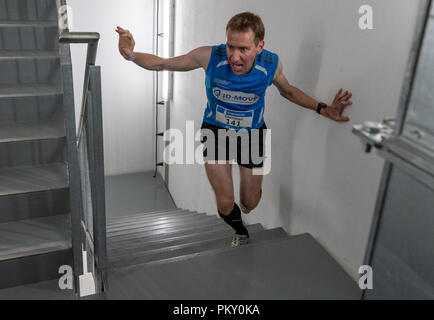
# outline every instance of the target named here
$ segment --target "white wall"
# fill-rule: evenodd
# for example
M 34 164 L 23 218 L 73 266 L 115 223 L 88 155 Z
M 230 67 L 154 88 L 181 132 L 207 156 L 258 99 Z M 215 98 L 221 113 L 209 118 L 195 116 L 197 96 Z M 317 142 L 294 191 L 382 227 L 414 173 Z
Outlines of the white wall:
M 136 41 L 136 51 L 153 52 L 153 34 L 154 0 L 130 0 L 118 1 L 96 0 L 89 1 L 83 0 L 69 0 L 68 3 L 72 9 L 73 17 L 71 31 L 99 32 L 101 36 L 96 64 L 101 66 L 105 161 L 105 169 L 106 175 L 114 175 L 126 173 L 153 170 L 154 145 L 153 126 L 154 99 L 153 90 L 153 73 L 142 69 L 130 62 L 125 61 L 120 55 L 117 47 L 118 37 L 115 31 L 117 25 L 132 31 Z M 73 69 L 76 111 L 78 116 L 80 111 L 86 54 L 86 45 L 71 45 Z
M 395 116 L 399 99 L 414 28 L 418 1 L 398 0 L 304 0 L 244 1 L 220 0 L 216 1 L 176 0 L 175 55 L 183 54 L 198 46 L 225 43 L 225 24 L 235 14 L 247 10 L 260 14 L 266 26 L 266 48 L 279 54 L 284 66 L 284 72 L 290 83 L 317 99 L 330 103 L 340 87 L 352 90 L 354 105 L 345 112 L 352 118 L 350 123 L 336 123 L 284 100 L 273 86 L 268 92 L 265 119 L 272 132 L 272 172 L 265 177 L 263 198 L 258 209 L 246 219 L 250 223 L 260 222 L 267 228 L 282 226 L 291 234 L 311 233 L 354 279 L 358 279 L 358 267 L 362 264 L 383 165 L 382 159 L 374 154 L 364 154 L 362 145 L 351 132 L 352 126 L 368 120 L 381 121 L 384 117 Z M 206 177 L 204 167 L 199 165 L 170 167 L 170 191 L 179 207 L 216 214 L 215 198 Z M 196 70 L 191 73 L 175 73 L 172 118 L 172 127 L 185 130 L 185 120 L 194 120 L 197 130 L 200 126 L 206 102 L 203 70 Z M 358 8 L 364 4 L 370 4 L 374 10 L 374 31 L 361 31 L 358 27 Z M 239 185 L 238 171 L 234 169 L 236 190 Z

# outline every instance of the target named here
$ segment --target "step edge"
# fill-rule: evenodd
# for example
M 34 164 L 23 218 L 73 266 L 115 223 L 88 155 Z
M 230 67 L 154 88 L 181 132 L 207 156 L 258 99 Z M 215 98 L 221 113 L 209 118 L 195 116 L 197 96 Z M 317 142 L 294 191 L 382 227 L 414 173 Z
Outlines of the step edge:
M 196 253 L 193 253 L 175 257 L 159 260 L 121 267 L 110 267 L 108 268 L 114 271 L 117 270 L 123 270 L 121 271 L 129 270 L 141 267 L 148 267 L 169 263 L 183 261 L 206 255 L 219 253 L 228 251 L 233 250 L 241 250 L 246 246 L 232 247 L 228 247 L 222 248 L 218 248 Z M 267 240 L 263 240 L 259 242 L 248 244 L 249 247 L 256 246 L 254 247 L 269 244 L 275 242 L 279 242 L 284 241 L 290 239 L 288 235 L 287 237 L 276 238 Z

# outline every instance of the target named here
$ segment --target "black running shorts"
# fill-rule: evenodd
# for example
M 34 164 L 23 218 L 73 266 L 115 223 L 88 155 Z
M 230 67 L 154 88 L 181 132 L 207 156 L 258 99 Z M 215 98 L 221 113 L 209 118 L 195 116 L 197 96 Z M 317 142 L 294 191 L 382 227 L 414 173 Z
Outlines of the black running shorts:
M 222 128 L 203 122 L 201 128 L 201 142 L 204 146 L 203 154 L 205 162 L 223 160 L 229 161 L 234 160 L 241 166 L 252 169 L 253 168 L 263 168 L 265 139 L 267 126 L 265 124 L 258 129 L 252 129 L 250 132 L 245 129 L 241 130 L 229 129 Z

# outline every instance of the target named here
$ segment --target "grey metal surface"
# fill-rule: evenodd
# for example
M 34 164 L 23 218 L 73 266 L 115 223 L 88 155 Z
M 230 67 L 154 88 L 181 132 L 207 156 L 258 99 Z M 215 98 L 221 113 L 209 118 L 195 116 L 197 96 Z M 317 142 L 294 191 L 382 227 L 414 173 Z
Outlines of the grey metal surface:
M 58 41 L 58 30 L 57 25 L 50 27 L 28 27 L 30 26 L 23 27 L 0 27 L 0 50 L 41 50 L 45 51 L 58 50 L 59 46 Z
M 127 255 L 121 255 L 111 256 L 109 260 L 109 268 L 119 268 L 129 266 L 136 268 L 139 265 L 152 265 L 161 264 L 188 259 L 202 255 L 212 255 L 218 252 L 230 249 L 233 233 L 229 234 L 224 234 L 217 237 L 191 242 L 186 242 L 182 244 L 176 245 L 170 247 L 160 248 L 148 251 L 143 251 L 137 250 L 135 253 L 131 252 Z M 250 245 L 254 245 L 271 241 L 278 239 L 284 239 L 289 237 L 284 230 L 280 228 L 276 229 L 250 232 Z
M 32 255 L 37 255 L 55 251 L 68 249 L 71 248 L 70 216 L 66 215 L 60 216 L 55 216 L 29 220 L 23 220 L 0 224 L 0 261 L 19 258 Z
M 198 228 L 195 230 L 187 233 L 181 234 L 176 233 L 168 234 L 164 234 L 156 237 L 140 238 L 140 237 L 132 239 L 126 241 L 122 241 L 108 242 L 108 247 L 110 251 L 115 252 L 132 249 L 137 247 L 144 248 L 152 248 L 155 246 L 163 246 L 167 244 L 169 245 L 172 243 L 182 243 L 182 241 L 189 241 L 193 238 L 210 237 L 214 234 L 217 233 L 230 231 L 232 235 L 234 230 L 227 225 L 215 225 L 215 226 L 204 228 Z M 249 231 L 257 231 L 264 230 L 261 224 L 255 224 L 248 227 Z
M 60 57 L 59 52 L 57 51 L 47 51 L 27 50 L 3 50 L 5 51 L 0 51 L 0 61 L 3 60 L 19 60 L 40 59 L 55 59 Z
M 141 229 L 137 229 L 130 231 L 126 231 L 119 235 L 115 236 L 108 236 L 108 243 L 128 240 L 133 239 L 140 237 L 142 238 L 151 237 L 153 238 L 162 235 L 166 235 L 171 234 L 171 235 L 183 233 L 189 233 L 197 231 L 199 229 L 207 229 L 205 228 L 226 224 L 222 221 L 217 221 L 210 219 L 206 221 L 193 221 L 189 223 L 185 224 L 181 226 L 175 226 L 172 228 L 158 228 L 153 230 L 149 230 L 145 232 Z
M 38 20 L 53 21 L 57 21 L 57 14 L 55 0 L 0 0 L 0 20 Z
M 24 194 L 19 194 L 11 196 L 0 196 L 0 223 L 15 221 L 23 219 L 29 219 L 50 216 L 64 214 L 69 214 L 69 188 L 64 188 L 62 189 Z
M 14 287 L 5 289 L 0 289 L 0 300 L 74 300 L 75 296 L 73 290 L 63 290 L 59 289 L 59 279 L 54 279 L 56 280 L 52 280 L 35 283 L 24 285 Z
M 176 250 L 192 246 L 199 246 L 203 245 L 203 249 L 207 251 L 210 241 L 215 241 L 220 239 L 224 239 L 222 247 L 228 248 L 229 240 L 231 240 L 235 232 L 229 226 L 225 226 L 225 228 L 216 228 L 209 232 L 204 232 L 192 233 L 183 237 L 167 237 L 159 240 L 151 239 L 140 242 L 136 240 L 122 246 L 114 247 L 110 247 L 109 254 L 109 260 L 114 261 L 118 261 L 123 259 L 127 260 L 136 257 L 158 253 L 162 253 Z M 257 232 L 264 231 L 263 227 L 259 224 L 256 224 L 248 227 L 249 231 L 253 236 L 253 242 L 258 241 Z M 278 230 L 278 234 L 287 235 L 282 230 Z M 183 254 L 178 252 L 178 256 Z
M 0 20 L 0 28 L 6 28 L 27 27 L 57 27 L 57 21 L 45 21 L 37 20 L 33 21 L 25 20 Z
M 434 90 L 433 92 L 434 84 L 434 31 L 434 17 L 429 17 L 428 20 L 422 45 L 419 56 L 413 84 L 403 131 L 403 135 L 409 138 L 414 142 L 422 145 L 434 152 Z
M 64 123 L 51 120 L 46 121 L 30 122 L 24 122 L 7 124 L 0 126 L 0 143 L 8 142 L 12 142 L 34 140 L 51 139 L 55 139 L 65 137 Z
M 176 206 L 171 197 L 160 175 L 153 179 L 153 172 L 143 172 L 141 173 L 130 174 L 115 176 L 110 176 L 106 177 L 106 191 L 107 217 L 109 221 L 112 218 L 137 214 L 159 210 L 175 210 Z
M 68 167 L 69 179 L 70 215 L 71 213 L 73 265 L 74 276 L 77 277 L 83 273 L 82 242 L 81 222 L 83 217 L 82 209 L 83 201 L 83 197 L 81 190 L 81 175 L 78 160 L 78 155 L 76 139 L 76 129 L 75 112 L 73 87 L 72 68 L 71 64 L 62 64 L 63 88 L 63 112 L 65 116 L 65 124 L 67 140 Z
M 174 232 L 161 232 L 158 234 L 147 234 L 137 233 L 129 235 L 125 237 L 119 237 L 115 239 L 108 239 L 107 245 L 109 249 L 112 248 L 120 248 L 124 247 L 132 246 L 138 243 L 149 243 L 179 238 L 188 238 L 190 235 L 195 234 L 206 233 L 221 230 L 226 230 L 229 228 L 227 224 L 218 224 L 213 223 L 206 225 L 193 225 Z
M 415 76 L 415 70 L 416 70 L 423 39 L 425 27 L 428 20 L 428 10 L 432 4 L 432 0 L 420 0 L 419 4 L 413 41 L 407 65 L 407 68 L 398 106 L 398 110 L 396 118 L 396 127 L 395 132 L 397 135 L 402 133 L 407 112 L 412 88 Z
M 47 96 L 56 95 L 61 93 L 60 89 L 57 85 L 51 84 L 20 84 L 18 85 L 0 85 L 0 98 L 19 97 L 26 97 Z
M 57 139 L 38 140 L 4 143 L 0 143 L 0 168 L 46 164 L 49 164 L 55 162 L 62 162 L 66 161 L 66 155 L 65 138 L 61 138 Z
M 8 287 L 43 280 L 57 278 L 59 265 L 72 265 L 70 209 L 68 205 L 77 199 L 69 199 L 68 159 L 66 149 L 65 114 L 62 109 L 64 100 L 58 39 L 58 25 L 56 2 L 52 0 L 0 0 L 0 83 L 0 287 Z M 77 269 L 79 273 L 81 265 L 76 263 Z M 68 81 L 72 84 L 72 72 Z M 78 254 L 81 260 L 81 245 Z
M 9 60 L 0 59 L 0 70 L 3 70 L 0 74 L 0 85 L 14 85 L 42 83 L 43 84 L 56 84 L 60 82 L 60 61 L 59 57 L 54 59 L 7 59 Z
M 106 275 L 107 261 L 106 230 L 106 217 L 104 169 L 103 129 L 102 108 L 101 83 L 101 72 L 100 67 L 94 66 L 89 66 L 89 82 L 88 105 L 86 118 L 86 122 L 83 124 L 86 128 L 87 135 L 86 138 L 90 153 L 89 162 L 89 169 L 92 196 L 93 222 L 93 230 L 95 254 L 95 265 L 97 269 L 97 284 L 98 288 L 97 292 L 104 292 L 107 281 L 107 273 Z
M 17 167 L 0 169 L 0 196 L 51 190 L 64 188 L 68 186 L 68 179 L 66 170 L 67 168 L 65 163 L 56 163 L 52 164 L 33 166 Z
M 434 299 L 434 233 L 434 217 L 433 213 L 434 203 L 434 191 L 426 187 L 397 167 L 393 166 L 382 212 L 379 222 L 371 260 L 369 262 L 374 272 L 374 289 L 365 293 L 365 298 L 370 299 Z
M 159 211 L 149 212 L 137 214 L 125 216 L 115 217 L 111 217 L 111 218 L 107 220 L 107 227 L 109 227 L 115 225 L 119 225 L 131 223 L 142 220 L 143 219 L 153 218 L 166 217 L 176 216 L 177 214 L 182 213 L 191 212 L 188 210 L 184 210 L 180 209 L 178 210 L 173 210 L 169 211 L 165 210 Z
M 421 1 L 418 23 L 415 33 L 414 41 L 397 115 L 395 135 L 386 140 L 378 152 L 386 160 L 364 262 L 364 264 L 373 266 L 374 278 L 374 290 L 364 291 L 362 299 L 432 299 L 434 295 L 434 259 L 432 253 L 434 249 L 434 218 L 433 214 L 434 184 L 434 151 L 429 142 L 433 124 L 428 122 L 434 114 L 430 93 L 431 88 L 424 85 L 430 81 L 425 77 L 433 75 L 428 72 L 429 67 L 426 55 L 431 49 L 424 48 L 424 38 L 432 42 L 430 29 L 432 25 L 428 16 L 429 5 L 434 10 L 432 1 Z M 410 127 L 413 132 L 407 132 Z
M 151 226 L 142 226 L 132 227 L 126 230 L 114 231 L 107 234 L 107 239 L 122 239 L 130 235 L 139 233 L 144 236 L 151 235 L 155 235 L 163 233 L 168 233 L 180 231 L 189 228 L 200 226 L 205 226 L 211 224 L 220 224 L 225 223 L 212 216 L 199 219 L 195 217 L 191 217 L 172 223 L 163 224 Z
M 47 121 L 54 120 L 64 122 L 64 115 L 61 106 L 63 102 L 63 98 L 62 95 L 54 95 L 52 96 L 31 97 L 13 98 L 4 98 L 0 99 L 0 126 L 6 125 L 11 123 L 20 122 Z
M 33 255 L 16 259 L 0 261 L 0 289 L 5 288 L 9 288 L 27 284 L 35 283 L 47 280 L 59 279 L 59 267 L 63 265 L 72 265 L 72 249 L 65 249 L 67 250 L 55 251 L 38 255 Z
M 213 255 L 206 255 L 178 262 L 153 266 L 121 269 L 111 273 L 109 278 L 110 290 L 107 294 L 107 299 L 159 299 L 196 300 L 219 299 L 227 300 L 240 299 L 349 299 L 357 299 L 360 295 L 358 286 L 311 236 L 306 234 L 288 239 L 261 244 L 244 246 L 227 250 Z
M 121 222 L 107 226 L 107 232 L 111 232 L 129 229 L 130 228 L 146 226 L 152 226 L 164 224 L 174 223 L 182 220 L 186 218 L 191 218 L 202 219 L 207 217 L 206 215 L 202 214 L 195 213 L 187 211 L 181 211 L 177 213 L 170 215 L 164 215 L 152 217 L 146 217 L 146 213 L 143 218 L 138 218 L 125 222 Z

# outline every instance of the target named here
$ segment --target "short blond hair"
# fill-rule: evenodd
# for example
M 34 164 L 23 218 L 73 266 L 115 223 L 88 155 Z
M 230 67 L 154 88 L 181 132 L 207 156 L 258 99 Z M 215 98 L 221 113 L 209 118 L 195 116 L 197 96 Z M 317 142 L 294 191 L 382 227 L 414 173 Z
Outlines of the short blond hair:
M 265 34 L 265 27 L 262 20 L 259 16 L 254 14 L 250 12 L 244 12 L 239 14 L 238 14 L 231 18 L 227 25 L 226 30 L 227 31 L 229 30 L 246 32 L 252 30 L 255 35 L 255 39 L 254 40 L 257 47 L 260 41 L 264 40 Z

